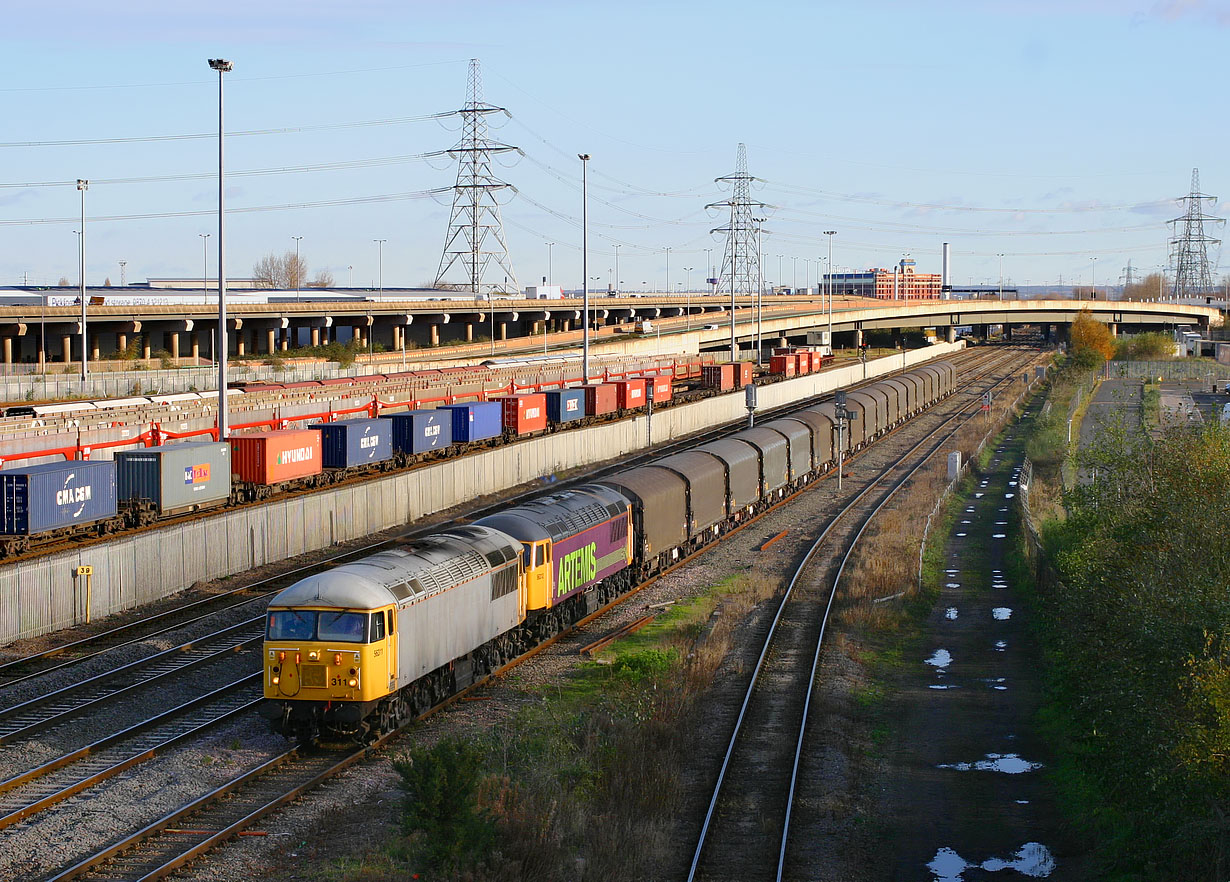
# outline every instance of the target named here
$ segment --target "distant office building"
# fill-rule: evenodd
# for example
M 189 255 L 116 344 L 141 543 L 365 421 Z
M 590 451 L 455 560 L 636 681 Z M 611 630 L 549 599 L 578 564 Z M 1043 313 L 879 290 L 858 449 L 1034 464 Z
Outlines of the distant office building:
M 834 296 L 850 296 L 890 300 L 894 299 L 894 290 L 898 300 L 941 299 L 942 274 L 921 273 L 915 272 L 915 261 L 909 257 L 901 260 L 896 273 L 891 269 L 879 268 L 853 273 L 837 273 L 824 276 L 824 285 L 831 283 Z M 896 285 L 894 289 L 894 276 L 896 274 Z

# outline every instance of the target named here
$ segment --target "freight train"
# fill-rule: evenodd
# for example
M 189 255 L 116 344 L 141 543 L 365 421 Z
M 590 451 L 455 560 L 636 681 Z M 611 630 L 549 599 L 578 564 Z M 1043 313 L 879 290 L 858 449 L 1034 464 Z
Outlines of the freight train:
M 670 406 L 678 397 L 671 374 L 662 374 L 553 390 L 489 396 L 487 400 L 317 424 L 301 430 L 284 429 L 232 435 L 227 445 L 216 442 L 174 443 L 116 453 L 115 462 L 79 460 L 14 468 L 0 473 L 0 559 L 68 538 L 110 535 L 194 511 L 268 500 L 278 493 L 317 489 L 365 473 L 385 471 L 536 435 L 621 418 L 646 408 Z M 694 365 L 701 393 L 689 393 L 684 400 L 732 391 L 754 382 L 751 362 Z M 352 382 L 346 380 L 247 386 L 247 393 Z M 808 359 L 808 370 L 819 370 L 822 358 L 798 352 L 793 359 Z M 127 406 L 146 399 L 124 399 Z
M 487 517 L 303 579 L 274 596 L 267 610 L 262 711 L 275 731 L 293 739 L 323 735 L 367 739 L 394 728 L 710 542 L 821 475 L 836 462 L 834 404 L 823 403 L 570 490 L 547 495 Z M 953 364 L 940 361 L 847 394 L 846 406 L 857 415 L 848 423 L 847 450 L 857 450 L 954 391 L 956 376 Z

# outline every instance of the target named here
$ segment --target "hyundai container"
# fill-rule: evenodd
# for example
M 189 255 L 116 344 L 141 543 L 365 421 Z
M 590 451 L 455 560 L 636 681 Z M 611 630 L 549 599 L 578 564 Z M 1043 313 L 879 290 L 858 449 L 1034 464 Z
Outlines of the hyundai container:
M 76 525 L 88 524 L 117 515 L 116 466 L 113 461 L 75 461 L 48 463 L 10 470 L 0 471 L 0 533 L 7 535 L 34 535 Z
M 227 501 L 231 493 L 231 448 L 229 443 L 209 441 L 171 444 L 150 448 L 117 452 L 115 456 L 119 500 L 151 505 L 153 510 L 163 515 L 194 510 Z
M 586 415 L 585 400 L 585 392 L 583 388 L 570 388 L 568 389 L 553 390 L 545 392 L 548 418 L 554 423 L 565 423 L 580 419 Z
M 392 445 L 394 451 L 406 454 L 420 454 L 449 447 L 453 440 L 454 412 L 444 408 L 432 410 L 417 410 L 385 415 L 380 419 L 388 420 L 392 427 Z
M 504 430 L 514 436 L 520 436 L 544 430 L 547 425 L 546 398 L 543 393 L 528 393 L 496 397 L 492 400 L 500 403 L 502 410 L 502 422 Z
M 452 442 L 457 443 L 471 443 L 499 437 L 502 431 L 502 408 L 499 402 L 474 402 L 441 406 L 436 410 L 452 413 Z
M 230 440 L 232 451 L 232 474 L 244 482 L 260 485 L 271 485 L 290 480 L 319 474 L 322 469 L 322 434 L 312 429 L 299 430 L 284 430 L 231 436 Z

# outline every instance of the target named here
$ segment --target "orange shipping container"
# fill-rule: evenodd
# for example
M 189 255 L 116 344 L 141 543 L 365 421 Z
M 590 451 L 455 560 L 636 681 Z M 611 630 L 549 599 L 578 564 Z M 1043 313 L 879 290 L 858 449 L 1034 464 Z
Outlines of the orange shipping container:
M 791 355 L 776 355 L 771 357 L 770 368 L 771 372 L 788 378 L 796 376 L 797 364 L 797 359 Z
M 646 403 L 646 379 L 630 379 L 616 382 L 618 405 L 620 409 L 632 409 L 644 407 Z
M 652 400 L 658 404 L 671 400 L 672 396 L 672 379 L 670 375 L 657 375 L 652 378 L 653 390 Z
M 252 484 L 269 485 L 321 473 L 322 467 L 322 449 L 321 434 L 313 430 L 286 430 L 233 436 L 230 440 L 232 449 L 232 473 L 238 479 Z
M 753 366 L 752 362 L 735 362 L 736 376 L 736 388 L 741 389 L 753 383 Z
M 533 393 L 494 397 L 488 400 L 502 403 L 503 427 L 517 435 L 522 435 L 543 430 L 547 427 L 546 395 L 541 393 Z

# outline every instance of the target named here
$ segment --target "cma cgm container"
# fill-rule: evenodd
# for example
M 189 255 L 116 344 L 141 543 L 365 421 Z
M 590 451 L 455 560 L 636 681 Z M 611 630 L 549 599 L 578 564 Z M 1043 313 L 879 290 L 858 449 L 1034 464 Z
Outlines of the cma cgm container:
M 393 426 L 391 422 L 379 419 L 353 419 L 326 423 L 314 424 L 309 428 L 321 434 L 322 465 L 326 468 L 348 468 L 380 462 L 391 458 L 393 450 L 392 444 Z
M 672 379 L 670 375 L 656 375 L 649 380 L 652 384 L 652 399 L 657 405 L 671 400 L 672 396 Z
M 708 365 L 702 366 L 702 376 L 704 387 L 723 392 L 731 391 L 734 387 L 735 367 L 732 363 Z
M 502 434 L 502 406 L 497 402 L 473 402 L 469 403 L 448 405 L 437 408 L 437 411 L 452 413 L 452 442 L 457 443 L 470 443 L 498 437 Z
M 319 474 L 322 469 L 322 451 L 321 433 L 312 429 L 275 431 L 231 436 L 233 475 L 248 483 L 267 486 L 294 479 Z
M 753 383 L 753 362 L 734 362 L 736 388 L 741 389 Z
M 231 448 L 229 442 L 205 442 L 170 444 L 146 449 L 117 452 L 115 458 L 117 468 L 118 498 L 151 505 L 153 510 L 165 515 L 183 511 L 189 511 L 227 501 L 231 493 Z
M 620 409 L 633 409 L 645 406 L 646 402 L 646 379 L 629 379 L 618 381 L 614 384 L 617 390 L 617 402 Z
M 548 418 L 552 423 L 565 423 L 583 418 L 586 414 L 585 400 L 586 396 L 584 388 L 571 388 L 569 389 L 552 390 L 545 392 Z
M 618 408 L 617 390 L 614 384 L 606 383 L 583 386 L 586 404 L 586 413 L 591 416 L 599 416 L 615 412 Z
M 505 431 L 515 436 L 523 435 L 544 430 L 547 425 L 546 398 L 543 393 L 530 393 L 496 397 L 492 400 L 500 403 L 502 410 L 502 423 Z
M 781 375 L 788 378 L 796 376 L 797 364 L 797 359 L 792 355 L 773 355 L 770 361 L 770 369 L 772 373 Z
M 454 412 L 447 409 L 417 410 L 381 416 L 381 420 L 388 420 L 392 427 L 392 446 L 394 451 L 406 454 L 420 454 L 450 446 L 453 440 Z
M 7 535 L 33 535 L 72 526 L 90 523 L 115 516 L 117 511 L 116 482 L 116 464 L 111 461 L 70 461 L 43 464 L 0 472 L 0 533 Z

